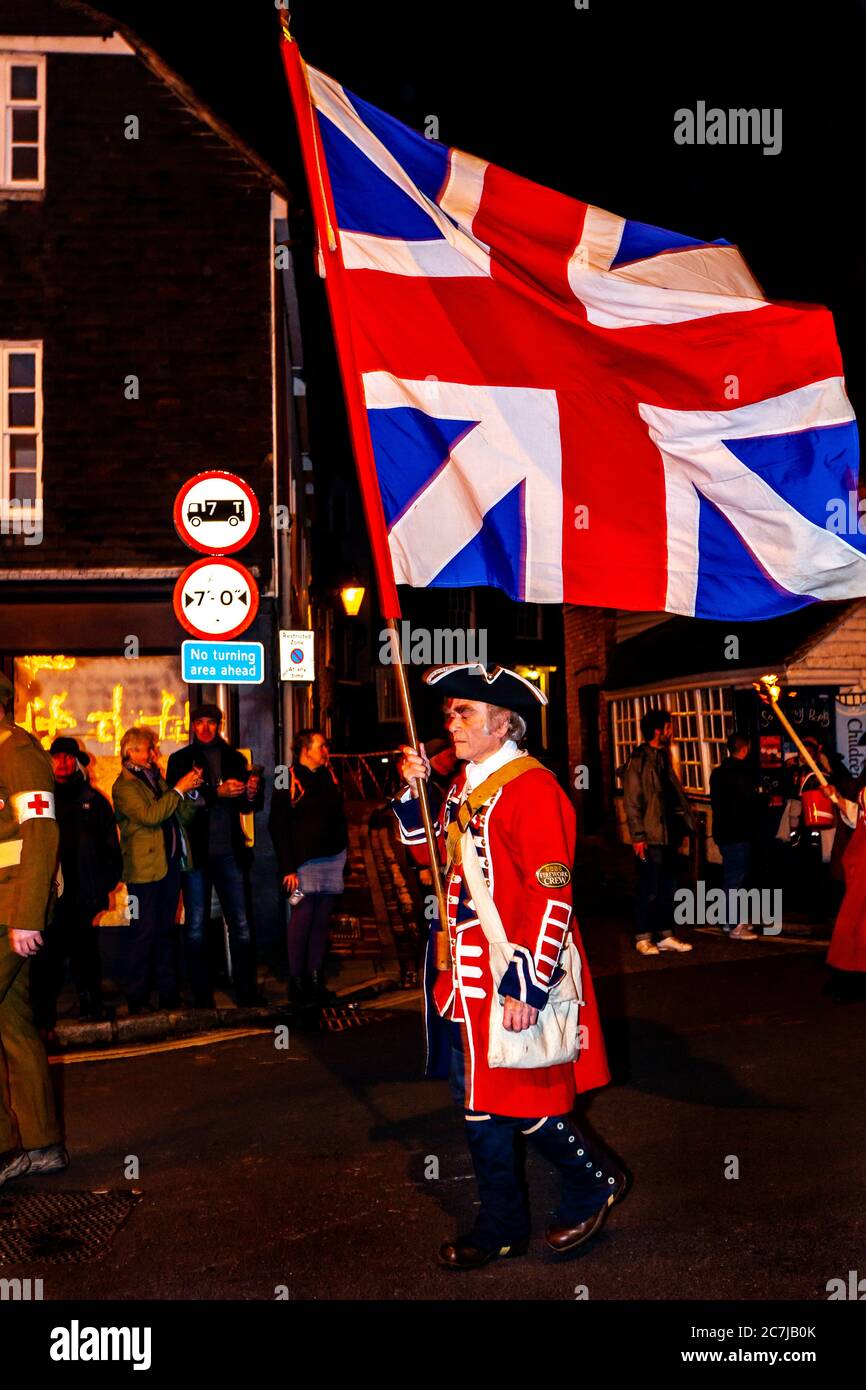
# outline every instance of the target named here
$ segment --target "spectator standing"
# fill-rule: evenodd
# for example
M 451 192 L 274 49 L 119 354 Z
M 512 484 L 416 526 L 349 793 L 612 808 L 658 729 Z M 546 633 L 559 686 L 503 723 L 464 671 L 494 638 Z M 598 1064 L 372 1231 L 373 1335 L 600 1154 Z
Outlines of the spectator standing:
M 200 778 L 195 799 L 200 809 L 189 830 L 194 868 L 182 878 L 185 913 L 184 941 L 187 969 L 196 1007 L 213 1007 L 214 1001 L 207 935 L 212 891 L 215 887 L 228 930 L 234 984 L 238 1006 L 251 1006 L 262 1002 L 258 993 L 256 947 L 248 905 L 248 873 L 251 856 L 240 817 L 262 808 L 264 788 L 260 773 L 249 769 L 245 757 L 221 736 L 222 710 L 215 704 L 200 704 L 191 711 L 192 742 L 170 756 L 166 773 L 170 783 L 196 769 Z
M 141 1013 L 148 1007 L 151 984 L 158 990 L 160 1008 L 174 1008 L 180 1003 L 174 959 L 175 921 L 181 886 L 181 870 L 192 866 L 184 829 L 197 811 L 189 793 L 201 786 L 201 774 L 193 769 L 175 781 L 171 789 L 162 776 L 158 765 L 159 746 L 152 729 L 136 727 L 127 730 L 121 741 L 122 770 L 111 791 L 119 826 L 124 876 L 130 897 L 131 918 L 128 939 L 126 994 L 130 1016 Z
M 122 877 L 122 864 L 117 827 L 111 803 L 89 782 L 85 770 L 91 758 L 71 737 L 55 737 L 50 749 L 56 785 L 55 796 L 63 890 L 56 903 L 52 928 L 31 966 L 31 996 L 36 1024 L 48 1041 L 53 1041 L 57 1000 L 63 985 L 66 964 L 69 960 L 82 1019 L 101 1020 L 104 1016 L 98 930 L 93 923 L 94 916 L 108 907 L 110 894 Z
M 304 729 L 295 737 L 289 787 L 273 791 L 269 827 L 276 852 L 283 891 L 290 896 L 290 915 L 288 928 L 289 1002 L 295 1005 L 326 1003 L 330 996 L 324 985 L 323 971 L 328 949 L 331 916 L 336 898 L 343 892 L 343 877 L 347 854 L 348 836 L 342 793 L 330 766 L 326 741 L 320 730 Z
M 749 737 L 735 732 L 727 739 L 728 755 L 713 771 L 710 780 L 710 793 L 712 812 L 712 837 L 721 852 L 723 865 L 723 888 L 726 904 L 731 903 L 730 892 L 742 888 L 748 876 L 754 845 L 760 830 L 762 815 L 762 804 L 748 760 L 751 749 Z M 747 923 L 736 923 L 733 927 L 727 919 L 724 929 L 732 940 L 756 940 L 758 936 Z
M 642 741 L 629 758 L 624 775 L 624 803 L 630 837 L 638 863 L 638 888 L 636 904 L 636 949 L 640 954 L 654 955 L 662 951 L 691 952 L 692 945 L 675 937 L 672 926 L 676 885 L 677 852 L 682 841 L 694 824 L 688 800 L 671 763 L 670 748 L 673 732 L 671 714 L 665 709 L 650 709 L 641 718 Z M 658 944 L 653 943 L 653 932 L 657 929 L 659 936 Z

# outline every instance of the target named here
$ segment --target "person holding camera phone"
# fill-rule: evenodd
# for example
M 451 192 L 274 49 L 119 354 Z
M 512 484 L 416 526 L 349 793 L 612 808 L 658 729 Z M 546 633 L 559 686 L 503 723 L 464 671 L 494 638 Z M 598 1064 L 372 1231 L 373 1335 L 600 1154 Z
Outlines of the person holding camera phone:
M 249 768 L 243 755 L 223 738 L 220 732 L 223 715 L 217 705 L 204 703 L 193 708 L 190 717 L 192 742 L 169 757 L 167 773 L 169 784 L 190 770 L 197 770 L 201 780 L 195 796 L 200 809 L 189 830 L 194 868 L 182 878 L 185 913 L 184 941 L 187 969 L 195 1007 L 214 1008 L 213 990 L 207 936 L 212 889 L 216 890 L 228 929 L 237 1005 L 250 1006 L 263 1002 L 258 994 L 255 937 L 247 906 L 247 875 L 252 855 L 245 838 L 241 816 L 262 809 L 264 788 L 261 767 Z
M 289 788 L 273 790 L 269 826 L 278 861 L 281 884 L 291 906 L 287 936 L 289 971 L 289 1003 L 296 1007 L 326 1004 L 331 996 L 324 986 L 323 971 L 328 948 L 331 917 L 335 900 L 342 893 L 348 838 L 342 793 L 330 767 L 326 740 L 319 730 L 302 729 L 293 741 Z

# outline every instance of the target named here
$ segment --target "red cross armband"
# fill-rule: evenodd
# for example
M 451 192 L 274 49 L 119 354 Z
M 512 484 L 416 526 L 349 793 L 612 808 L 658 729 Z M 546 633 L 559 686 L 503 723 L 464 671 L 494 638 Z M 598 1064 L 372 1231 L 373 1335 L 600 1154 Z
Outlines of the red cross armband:
M 41 790 L 19 792 L 11 796 L 10 801 L 18 823 L 22 824 L 30 819 L 41 820 L 56 820 L 55 801 L 53 792 Z

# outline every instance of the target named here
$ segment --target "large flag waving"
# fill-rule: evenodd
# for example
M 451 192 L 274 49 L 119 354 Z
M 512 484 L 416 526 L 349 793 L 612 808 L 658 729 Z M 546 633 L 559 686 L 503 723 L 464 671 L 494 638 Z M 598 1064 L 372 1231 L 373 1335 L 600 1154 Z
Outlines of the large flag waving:
M 371 542 L 386 616 L 399 616 L 395 581 L 416 587 L 494 585 L 516 600 L 589 604 L 721 618 L 764 619 L 812 602 L 866 595 L 866 537 L 833 529 L 858 479 L 857 434 L 831 315 L 825 308 L 768 302 L 737 248 L 724 241 L 704 242 L 610 214 L 422 136 L 306 65 L 288 38 L 283 50 L 309 180 Z

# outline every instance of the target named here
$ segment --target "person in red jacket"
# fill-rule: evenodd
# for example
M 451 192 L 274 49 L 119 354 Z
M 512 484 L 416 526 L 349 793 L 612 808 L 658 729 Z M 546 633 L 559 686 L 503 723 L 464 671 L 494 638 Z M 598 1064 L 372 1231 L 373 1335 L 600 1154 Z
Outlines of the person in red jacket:
M 625 1176 L 608 1155 L 602 1157 L 569 1117 L 576 1095 L 607 1083 L 609 1072 L 592 982 L 572 913 L 571 869 L 575 846 L 574 809 L 551 772 L 537 764 L 496 788 L 468 821 L 483 875 L 511 946 L 511 959 L 497 984 L 490 967 L 488 943 L 459 861 L 450 866 L 445 885 L 452 968 L 436 975 L 431 995 L 438 1014 L 449 1021 L 453 1041 L 452 1090 L 465 1108 L 466 1132 L 482 1205 L 470 1233 L 440 1247 L 440 1263 L 452 1269 L 478 1268 L 498 1256 L 513 1257 L 527 1252 L 530 1214 L 520 1173 L 523 1136 L 560 1170 L 563 1200 L 546 1233 L 547 1245 L 559 1253 L 576 1248 L 600 1230 L 610 1206 L 625 1191 Z M 527 731 L 523 713 L 546 698 L 528 680 L 505 668 L 466 663 L 429 670 L 423 679 L 446 697 L 446 722 L 463 769 L 434 813 L 441 850 L 465 796 L 525 754 L 518 745 Z M 546 1066 L 514 1068 L 488 1065 L 491 1009 L 502 1009 L 503 1030 L 516 1033 L 533 1027 L 562 974 L 559 959 L 570 933 L 580 953 L 582 966 L 582 1044 L 577 1061 Z M 410 786 L 391 804 L 400 824 L 400 839 L 421 858 L 425 844 L 419 804 Z M 430 765 L 422 746 L 402 748 L 401 775 L 408 781 L 430 778 Z

